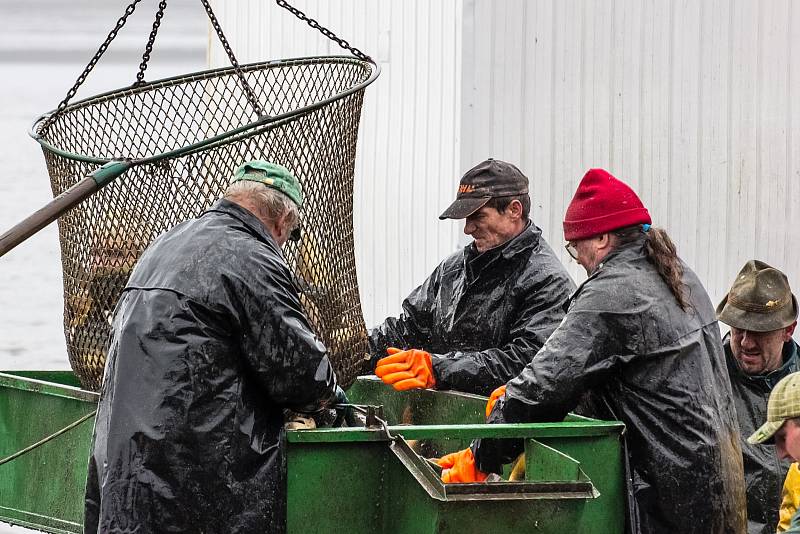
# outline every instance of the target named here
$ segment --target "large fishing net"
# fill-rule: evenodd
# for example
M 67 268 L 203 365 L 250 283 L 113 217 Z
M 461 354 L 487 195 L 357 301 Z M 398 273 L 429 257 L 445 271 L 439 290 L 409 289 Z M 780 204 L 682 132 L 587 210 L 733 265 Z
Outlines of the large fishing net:
M 197 216 L 221 196 L 237 167 L 246 160 L 261 159 L 284 165 L 296 175 L 304 189 L 301 240 L 283 248 L 288 264 L 295 274 L 303 306 L 317 334 L 325 342 L 341 383 L 347 387 L 362 368 L 367 345 L 355 268 L 352 215 L 355 149 L 364 89 L 378 74 L 376 65 L 367 58 L 333 56 L 276 61 L 223 68 L 134 86 L 63 106 L 36 122 L 33 131 L 43 147 L 54 195 L 61 194 L 109 159 L 131 159 L 135 163 L 126 173 L 59 218 L 64 287 L 64 325 L 70 364 L 85 388 L 97 390 L 101 384 L 112 314 L 130 273 L 141 253 L 155 237 L 182 221 Z

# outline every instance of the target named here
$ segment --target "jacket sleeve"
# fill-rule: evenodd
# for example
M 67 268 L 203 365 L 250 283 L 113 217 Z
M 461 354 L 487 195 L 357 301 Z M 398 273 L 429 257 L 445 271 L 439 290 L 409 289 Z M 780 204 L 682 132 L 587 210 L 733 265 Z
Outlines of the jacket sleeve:
M 402 303 L 402 311 L 400 317 L 389 317 L 380 325 L 374 328 L 369 334 L 370 358 L 369 372 L 373 371 L 378 360 L 386 355 L 386 350 L 389 346 L 403 349 L 416 348 L 423 348 L 427 340 L 431 339 L 431 327 L 434 321 L 433 312 L 433 306 L 439 289 L 442 265 L 439 265 L 423 284 L 416 288 Z
M 800 471 L 797 463 L 792 463 L 785 479 L 782 491 L 782 500 L 779 511 L 780 519 L 778 526 L 778 532 L 783 532 L 789 529 L 792 518 L 797 511 L 800 504 Z
M 296 288 L 292 282 L 288 268 L 277 258 L 260 258 L 261 269 L 247 278 L 242 285 L 242 294 L 240 298 L 243 308 L 240 319 L 243 351 L 246 362 L 273 402 L 300 412 L 314 412 L 326 406 L 334 398 L 336 387 L 336 377 L 325 347 L 313 332 L 301 306 Z
M 508 383 L 505 396 L 498 401 L 488 419 L 489 423 L 548 422 L 560 421 L 577 406 L 586 391 L 603 383 L 628 356 L 621 355 L 619 347 L 627 345 L 620 342 L 622 336 L 638 336 L 639 320 L 637 315 L 626 312 L 624 304 L 612 310 L 620 302 L 613 295 L 584 286 L 581 294 L 576 299 L 562 322 L 549 338 L 530 364 L 516 377 Z M 510 462 L 522 450 L 521 440 L 479 440 L 473 445 L 479 469 L 486 472 L 498 472 L 502 464 Z
M 440 355 L 432 355 L 432 364 L 438 389 L 451 389 L 479 394 L 488 395 L 496 388 L 517 376 L 531 361 L 560 323 L 565 315 L 564 308 L 574 287 L 573 283 L 566 274 L 554 273 L 533 285 L 526 291 L 523 302 L 519 307 L 520 313 L 511 326 L 508 337 L 509 341 L 501 346 L 480 351 L 455 351 Z

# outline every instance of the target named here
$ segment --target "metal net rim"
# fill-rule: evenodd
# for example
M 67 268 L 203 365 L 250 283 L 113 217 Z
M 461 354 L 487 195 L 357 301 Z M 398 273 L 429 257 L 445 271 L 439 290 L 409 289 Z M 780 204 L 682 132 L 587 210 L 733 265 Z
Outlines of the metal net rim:
M 172 150 L 137 159 L 136 164 L 148 163 L 167 158 L 178 157 L 247 133 L 251 130 L 268 127 L 274 124 L 280 124 L 319 109 L 363 90 L 377 79 L 381 70 L 379 65 L 371 60 L 364 60 L 350 56 L 325 55 L 291 58 L 244 64 L 239 67 L 243 73 L 269 69 L 318 64 L 349 64 L 370 69 L 370 75 L 364 80 L 332 96 L 309 105 L 303 106 L 278 115 L 263 117 L 215 136 Z M 109 101 L 178 85 L 236 74 L 236 67 L 229 66 L 159 79 L 144 84 L 115 89 L 79 100 L 69 105 L 60 114 L 66 115 L 77 110 Z M 73 152 L 59 148 L 45 139 L 41 131 L 47 121 L 58 110 L 54 109 L 36 118 L 28 134 L 46 151 L 70 160 L 96 164 L 104 164 L 114 160 L 131 160 L 126 156 L 112 157 L 99 157 Z

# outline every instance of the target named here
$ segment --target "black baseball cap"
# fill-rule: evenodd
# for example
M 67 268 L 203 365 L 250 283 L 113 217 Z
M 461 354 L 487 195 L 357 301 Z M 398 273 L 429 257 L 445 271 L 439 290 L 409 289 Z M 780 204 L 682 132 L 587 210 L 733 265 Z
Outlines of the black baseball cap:
M 464 219 L 477 211 L 493 198 L 522 195 L 528 193 L 528 178 L 514 165 L 503 161 L 490 158 L 480 163 L 465 173 L 460 181 L 456 199 L 439 217 L 439 219 Z

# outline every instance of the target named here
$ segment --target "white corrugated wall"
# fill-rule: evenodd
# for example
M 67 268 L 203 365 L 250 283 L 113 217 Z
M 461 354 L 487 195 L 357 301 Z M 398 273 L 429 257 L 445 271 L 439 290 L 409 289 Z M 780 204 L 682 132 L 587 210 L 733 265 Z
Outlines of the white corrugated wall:
M 696 270 L 716 304 L 747 259 L 758 258 L 786 271 L 796 294 L 800 289 L 800 70 L 800 4 L 785 0 L 762 2 L 729 0 L 677 1 L 605 0 L 583 1 L 472 1 L 464 3 L 465 28 L 479 24 L 483 31 L 465 32 L 463 147 L 462 163 L 490 154 L 517 162 L 533 181 L 534 218 L 554 245 L 564 243 L 560 227 L 565 209 L 583 172 L 592 166 L 604 167 L 634 187 L 652 213 L 654 224 L 666 228 L 676 241 L 680 255 Z
M 489 155 L 517 163 L 532 181 L 533 217 L 556 250 L 562 251 L 561 217 L 583 172 L 593 166 L 604 167 L 636 188 L 658 224 L 674 237 L 682 257 L 696 270 L 717 303 L 746 259 L 759 258 L 786 271 L 796 292 L 800 289 L 800 208 L 800 112 L 800 6 L 789 0 L 754 2 L 748 0 L 666 1 L 616 0 L 488 1 L 297 0 L 293 4 L 379 60 L 384 74 L 366 93 L 356 169 L 356 253 L 365 317 L 369 326 L 398 310 L 400 301 L 460 240 L 461 225 L 435 218 L 451 199 L 460 173 Z M 339 52 L 337 47 L 268 1 L 239 0 L 215 3 L 219 17 L 241 61 Z M 210 61 L 215 66 L 227 62 L 217 46 L 211 46 Z M 574 262 L 570 272 L 582 278 Z

